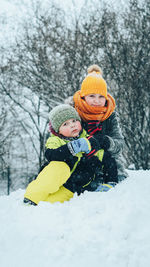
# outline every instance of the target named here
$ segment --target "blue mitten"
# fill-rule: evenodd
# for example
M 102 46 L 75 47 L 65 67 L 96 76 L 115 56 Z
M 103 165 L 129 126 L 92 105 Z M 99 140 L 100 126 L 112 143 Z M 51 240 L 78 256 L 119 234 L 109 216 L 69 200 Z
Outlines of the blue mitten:
M 79 138 L 79 139 L 72 141 L 67 144 L 70 151 L 73 155 L 78 154 L 76 153 L 82 152 L 89 153 L 91 148 L 90 149 L 90 144 L 88 140 L 85 138 Z
M 115 187 L 116 183 L 112 182 L 110 182 L 106 184 L 100 184 L 95 191 L 98 192 L 106 192 L 112 188 Z

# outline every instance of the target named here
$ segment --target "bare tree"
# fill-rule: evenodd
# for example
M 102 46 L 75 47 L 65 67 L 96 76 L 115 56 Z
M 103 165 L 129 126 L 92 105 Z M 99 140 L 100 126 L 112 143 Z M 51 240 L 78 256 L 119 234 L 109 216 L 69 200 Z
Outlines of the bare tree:
M 110 82 L 110 85 L 115 86 L 113 92 L 116 98 L 119 111 L 121 115 L 121 121 L 128 150 L 127 157 L 128 163 L 134 163 L 137 170 L 140 168 L 146 169 L 150 167 L 149 163 L 150 139 L 149 130 L 150 126 L 149 105 L 149 89 L 150 85 L 149 81 L 150 66 L 149 62 L 150 52 L 150 34 L 149 30 L 150 24 L 149 20 L 150 8 L 149 2 L 145 0 L 144 4 L 141 8 L 137 1 L 131 0 L 129 11 L 122 16 L 122 24 L 117 26 L 117 18 L 115 14 L 113 20 L 111 19 L 112 23 L 111 30 L 107 31 L 105 27 L 103 33 L 105 43 L 104 50 L 103 64 L 106 66 L 104 68 L 106 76 Z M 110 17 L 107 16 L 109 24 L 110 22 Z M 103 21 L 107 21 L 105 17 Z

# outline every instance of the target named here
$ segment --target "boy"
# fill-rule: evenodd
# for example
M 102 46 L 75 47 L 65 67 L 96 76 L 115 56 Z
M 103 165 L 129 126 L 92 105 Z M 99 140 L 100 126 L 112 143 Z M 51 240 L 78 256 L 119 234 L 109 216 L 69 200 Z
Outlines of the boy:
M 76 191 L 79 194 L 86 190 L 94 192 L 100 181 L 100 191 L 109 190 L 112 186 L 108 184 L 103 185 L 103 183 L 113 182 L 116 183 L 118 182 L 116 165 L 114 159 L 110 157 L 110 155 L 99 149 L 99 145 L 93 137 L 91 138 L 81 126 L 81 120 L 76 110 L 69 105 L 64 104 L 55 107 L 50 113 L 50 123 L 51 137 L 48 138 L 46 145 L 47 151 L 46 149 L 45 155 L 49 163 L 39 174 L 37 178 L 28 185 L 24 197 L 24 202 L 27 203 L 37 205 L 41 201 L 47 201 L 53 203 L 58 201 L 63 202 L 71 199 Z M 107 180 L 107 174 L 104 180 L 101 174 L 103 164 L 109 178 L 111 172 L 111 180 Z M 109 157 L 109 164 L 106 164 L 108 160 Z M 92 157 L 90 156 L 92 151 Z M 93 184 L 96 183 L 96 186 Z

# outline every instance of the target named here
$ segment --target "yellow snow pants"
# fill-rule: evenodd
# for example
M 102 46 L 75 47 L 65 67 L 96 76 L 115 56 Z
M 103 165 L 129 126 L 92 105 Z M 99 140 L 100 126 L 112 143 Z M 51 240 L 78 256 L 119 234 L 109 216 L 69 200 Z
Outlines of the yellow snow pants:
M 24 197 L 29 199 L 37 204 L 41 201 L 47 201 L 51 203 L 57 202 L 61 202 L 62 203 L 69 200 L 73 197 L 74 194 L 69 190 L 64 187 L 63 184 L 67 181 L 70 176 L 70 169 L 68 165 L 64 162 L 52 161 L 40 172 L 36 179 L 37 180 L 32 181 L 27 187 Z

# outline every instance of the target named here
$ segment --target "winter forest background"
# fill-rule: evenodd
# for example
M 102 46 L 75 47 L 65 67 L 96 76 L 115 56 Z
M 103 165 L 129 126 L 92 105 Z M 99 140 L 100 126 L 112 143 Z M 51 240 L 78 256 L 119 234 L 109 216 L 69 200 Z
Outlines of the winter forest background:
M 98 64 L 103 70 L 103 75 L 107 82 L 109 92 L 115 97 L 118 111 L 120 115 L 120 123 L 125 138 L 126 146 L 124 153 L 128 168 L 141 169 L 150 169 L 149 153 L 150 149 L 150 137 L 149 133 L 150 121 L 149 111 L 150 65 L 150 2 L 146 0 L 139 1 L 131 0 L 124 7 L 112 5 L 111 1 L 85 1 L 79 10 L 76 5 L 76 1 L 72 1 L 72 8 L 65 9 L 56 1 L 25 1 L 9 0 L 10 4 L 15 2 L 18 7 L 19 13 L 12 17 L 7 18 L 5 13 L 1 13 L 0 18 L 0 124 L 0 193 L 8 193 L 20 187 L 24 188 L 35 176 L 44 160 L 44 145 L 48 135 L 48 114 L 52 107 L 62 102 L 69 96 L 73 95 L 75 91 L 80 89 L 81 83 L 87 72 L 87 67 L 91 64 Z

